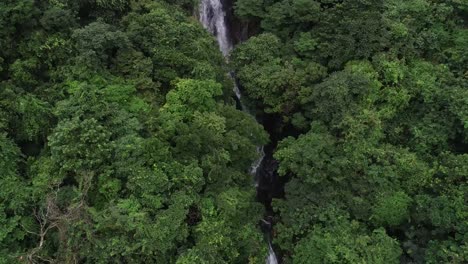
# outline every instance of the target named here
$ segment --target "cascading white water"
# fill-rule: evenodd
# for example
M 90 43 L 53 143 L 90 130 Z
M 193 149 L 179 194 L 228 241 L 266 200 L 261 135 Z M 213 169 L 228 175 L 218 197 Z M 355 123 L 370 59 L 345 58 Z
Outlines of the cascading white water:
M 228 33 L 228 29 L 226 21 L 226 15 L 221 0 L 201 0 L 199 14 L 202 25 L 212 34 L 216 37 L 220 49 L 226 59 L 227 59 L 229 54 L 233 47 L 233 46 Z M 252 164 L 250 172 L 253 176 L 255 176 L 265 156 L 264 148 L 261 146 L 256 149 L 260 157 Z M 269 245 L 269 253 L 266 259 L 266 264 L 278 264 L 277 259 L 270 242 Z M 240 103 L 241 101 L 241 91 L 234 80 L 234 92 Z M 242 110 L 250 114 L 248 110 L 241 104 Z M 230 77 L 233 77 L 232 73 Z
M 228 31 L 225 18 L 226 14 L 225 14 L 221 0 L 201 0 L 199 13 L 200 15 L 200 21 L 206 29 L 216 37 L 221 51 L 225 57 L 227 57 L 232 48 L 232 43 L 229 38 Z
M 269 243 L 269 254 L 266 260 L 266 264 L 277 264 L 278 262 L 274 251 L 271 245 L 271 243 Z
M 263 146 L 259 146 L 258 148 L 257 146 L 257 153 L 261 154 L 260 155 L 260 156 L 251 166 L 251 168 L 250 173 L 254 176 L 255 176 L 262 162 L 265 157 L 264 147 Z
M 226 21 L 226 14 L 224 10 L 222 5 L 221 0 L 202 0 L 200 4 L 200 21 L 205 28 L 212 34 L 216 37 L 221 51 L 226 59 L 227 58 L 233 46 L 229 36 Z M 256 174 L 259 167 L 260 167 L 261 163 L 265 156 L 263 146 L 257 147 L 257 151 L 260 155 L 259 159 L 254 162 L 251 167 L 250 174 L 255 175 Z M 242 94 L 236 83 L 234 81 L 234 87 L 233 89 L 236 96 L 240 103 Z M 250 114 L 248 110 L 245 106 L 241 104 L 242 110 Z

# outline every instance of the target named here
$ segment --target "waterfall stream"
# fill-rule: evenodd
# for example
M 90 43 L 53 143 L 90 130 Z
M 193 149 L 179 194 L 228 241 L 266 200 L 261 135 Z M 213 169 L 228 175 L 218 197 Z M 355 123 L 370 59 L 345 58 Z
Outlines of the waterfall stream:
M 212 34 L 216 37 L 220 49 L 224 56 L 224 58 L 228 56 L 232 48 L 232 43 L 229 36 L 226 22 L 225 18 L 226 14 L 224 10 L 222 5 L 221 0 L 201 0 L 199 13 L 200 17 L 200 21 L 205 28 Z
M 231 42 L 229 31 L 226 20 L 226 13 L 223 6 L 222 0 L 201 0 L 199 12 L 199 18 L 205 29 L 215 36 L 219 45 L 220 50 L 226 59 L 233 47 L 232 40 Z M 260 146 L 256 148 L 260 157 L 251 166 L 250 173 L 255 177 L 265 157 L 264 146 Z M 250 113 L 246 107 L 242 105 L 241 98 L 242 94 L 234 79 L 232 72 L 230 77 L 233 77 L 234 89 L 233 89 L 238 101 L 240 102 L 241 110 L 250 114 Z M 278 262 L 270 241 L 268 245 L 269 251 L 266 261 L 267 264 L 277 264 Z M 256 187 L 259 185 L 256 182 Z

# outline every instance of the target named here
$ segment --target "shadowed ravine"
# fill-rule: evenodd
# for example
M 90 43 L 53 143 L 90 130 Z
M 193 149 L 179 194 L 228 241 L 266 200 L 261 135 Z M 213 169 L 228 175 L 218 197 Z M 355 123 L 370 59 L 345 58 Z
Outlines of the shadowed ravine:
M 232 41 L 227 20 L 226 13 L 222 0 L 202 0 L 200 4 L 199 17 L 200 21 L 207 30 L 216 37 L 220 49 L 224 56 L 228 56 L 233 47 L 233 41 Z M 268 170 L 263 166 L 272 162 L 272 158 L 266 159 L 267 155 L 265 153 L 264 146 L 258 146 L 257 150 L 259 154 L 259 159 L 252 164 L 250 172 L 255 180 L 255 186 L 257 189 L 257 199 L 265 205 L 268 212 L 270 209 L 271 195 L 271 185 L 275 172 L 263 173 Z M 261 219 L 261 224 L 265 233 L 267 232 L 269 253 L 266 259 L 266 264 L 274 264 L 278 263 L 275 253 L 271 245 L 271 240 L 270 235 L 272 222 L 269 217 L 266 219 Z M 230 73 L 234 83 L 234 92 L 237 100 L 242 111 L 251 114 L 249 110 L 243 105 L 241 100 L 242 94 L 234 79 L 234 74 Z

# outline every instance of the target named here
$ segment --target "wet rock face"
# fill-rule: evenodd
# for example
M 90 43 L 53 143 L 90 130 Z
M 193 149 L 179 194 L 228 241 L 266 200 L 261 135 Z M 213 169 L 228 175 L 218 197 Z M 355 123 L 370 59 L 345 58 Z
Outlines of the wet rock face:
M 271 202 L 273 198 L 284 198 L 284 185 L 288 180 L 288 176 L 279 176 L 277 172 L 279 165 L 279 161 L 275 160 L 273 156 L 276 150 L 278 142 L 282 139 L 288 136 L 296 136 L 291 129 L 283 127 L 282 123 L 282 119 L 279 115 L 273 114 L 263 114 L 258 119 L 270 136 L 270 143 L 264 147 L 265 157 L 260 167 L 256 176 L 258 181 L 257 199 L 265 205 L 268 214 L 272 213 Z
M 234 10 L 235 0 L 221 0 L 225 9 L 227 22 L 228 26 L 230 30 L 230 36 L 234 45 L 245 41 L 252 36 L 258 34 L 260 29 L 259 22 L 257 21 L 242 21 L 234 15 Z
M 257 174 L 257 184 L 258 182 L 257 191 L 257 197 L 258 201 L 268 206 L 271 202 L 272 198 L 277 197 L 279 188 L 278 183 L 278 176 L 276 170 L 278 165 L 277 161 L 270 157 L 266 157 L 263 161 L 261 166 Z

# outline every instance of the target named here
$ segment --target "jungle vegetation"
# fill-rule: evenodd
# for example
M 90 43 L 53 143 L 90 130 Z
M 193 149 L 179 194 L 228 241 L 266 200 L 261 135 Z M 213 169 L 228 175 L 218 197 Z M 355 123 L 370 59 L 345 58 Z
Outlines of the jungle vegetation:
M 257 222 L 264 216 L 264 206 L 255 199 L 255 185 L 248 168 L 258 157 L 257 146 L 268 144 L 272 138 L 252 116 L 237 109 L 232 94 L 233 83 L 227 74 L 232 69 L 245 96 L 259 114 L 276 116 L 282 121 L 271 133 L 280 138 L 274 151 L 280 177 L 288 178 L 283 196 L 273 199 L 274 220 L 273 245 L 282 263 L 468 263 L 468 3 L 464 0 L 235 0 L 233 6 L 236 19 L 255 28 L 257 33 L 235 47 L 227 64 L 212 36 L 202 28 L 194 14 L 197 0 L 0 0 L 0 263 L 264 263 L 268 248 Z

